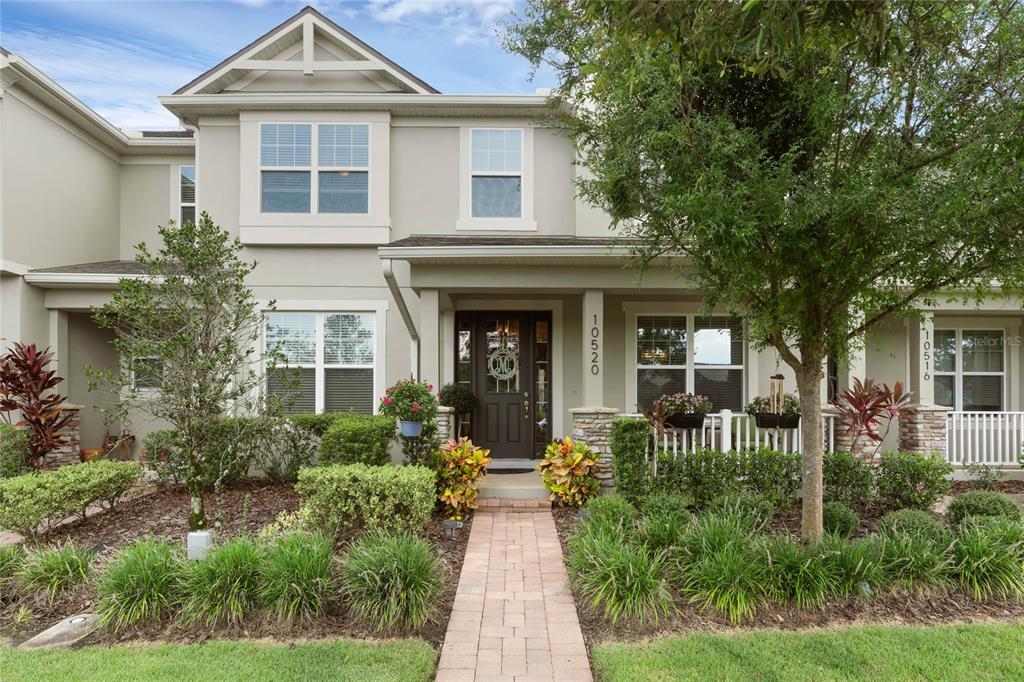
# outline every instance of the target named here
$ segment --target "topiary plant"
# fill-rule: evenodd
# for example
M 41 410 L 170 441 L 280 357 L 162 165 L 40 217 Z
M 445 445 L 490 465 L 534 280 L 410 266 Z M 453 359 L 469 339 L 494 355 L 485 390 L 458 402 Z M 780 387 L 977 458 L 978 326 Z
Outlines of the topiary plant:
M 590 497 L 597 494 L 600 483 L 593 473 L 597 463 L 596 458 L 586 445 L 567 436 L 564 440 L 551 443 L 545 451 L 545 457 L 539 466 L 545 486 L 550 492 L 550 499 L 564 506 L 581 506 Z
M 442 387 L 438 395 L 439 404 L 443 406 L 452 408 L 456 417 L 471 413 L 475 410 L 479 402 L 477 397 L 466 383 L 450 383 Z
M 1004 517 L 1012 521 L 1019 521 L 1022 517 L 1021 508 L 1014 500 L 1005 494 L 993 491 L 969 491 L 959 495 L 950 502 L 946 514 L 951 523 L 958 524 L 970 516 L 980 517 L 987 516 Z
M 832 501 L 823 504 L 823 530 L 844 537 L 850 537 L 859 526 L 860 518 L 849 506 L 841 502 Z

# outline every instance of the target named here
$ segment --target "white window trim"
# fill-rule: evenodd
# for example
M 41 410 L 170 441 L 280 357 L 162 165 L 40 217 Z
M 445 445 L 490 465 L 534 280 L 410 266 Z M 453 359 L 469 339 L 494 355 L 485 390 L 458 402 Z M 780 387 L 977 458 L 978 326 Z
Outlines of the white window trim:
M 699 304 L 681 307 L 676 304 L 636 306 L 625 302 L 622 307 L 626 313 L 627 322 L 625 326 L 627 366 L 625 386 L 625 395 L 627 412 L 636 411 L 638 403 L 638 370 L 647 368 L 685 369 L 686 392 L 694 393 L 696 369 L 736 369 L 741 371 L 741 403 L 745 406 L 749 399 L 748 375 L 750 371 L 750 345 L 747 339 L 747 330 L 745 321 L 743 325 L 744 340 L 743 365 L 695 365 L 694 358 L 695 321 L 697 317 L 727 318 L 736 317 L 723 313 L 705 314 L 696 310 Z M 642 365 L 637 362 L 637 340 L 638 318 L 647 316 L 664 317 L 685 317 L 687 333 L 686 364 L 681 366 L 675 365 Z
M 456 230 L 505 231 L 537 231 L 537 224 L 534 218 L 534 133 L 533 127 L 493 125 L 489 126 L 460 126 L 460 143 L 459 218 L 456 223 Z M 521 169 L 519 173 L 507 172 L 489 172 L 480 174 L 492 175 L 521 176 L 521 216 L 517 218 L 480 218 L 472 216 L 472 132 L 478 130 L 519 130 L 522 134 Z
M 374 337 L 373 394 L 372 400 L 373 414 L 379 414 L 379 397 L 383 394 L 386 378 L 386 338 L 388 301 L 333 300 L 329 301 L 309 300 L 275 301 L 273 310 L 269 301 L 261 301 L 261 309 L 264 314 L 275 313 L 309 313 L 315 315 L 315 363 L 289 364 L 295 368 L 314 368 L 316 372 L 314 409 L 316 413 L 323 413 L 325 402 L 325 369 L 352 368 L 368 368 L 372 365 L 358 364 L 342 364 L 324 363 L 323 353 L 324 345 L 324 317 L 329 314 L 374 313 Z M 265 322 L 261 331 L 262 356 L 267 352 Z M 267 368 L 264 362 L 261 372 L 266 377 Z M 261 384 L 265 392 L 265 379 Z
M 134 369 L 129 370 L 131 386 L 137 392 L 144 395 L 154 395 L 160 393 L 160 387 L 141 387 L 137 385 L 136 377 L 136 373 Z M 162 370 L 162 360 L 157 356 L 143 356 L 136 359 L 138 360 L 156 360 L 161 362 L 161 372 Z
M 955 346 L 955 359 L 953 371 L 934 371 L 935 376 L 950 376 L 954 378 L 954 400 L 956 404 L 952 406 L 955 411 L 964 411 L 963 402 L 964 397 L 963 386 L 963 377 L 968 376 L 995 376 L 1002 377 L 1000 397 L 1000 411 L 1006 411 L 1008 402 L 1007 397 L 1008 386 L 1007 373 L 1008 359 L 1007 355 L 1006 330 L 1000 327 L 962 326 L 953 327 L 952 326 L 934 326 L 934 332 L 954 332 Z M 1002 333 L 1003 368 L 1001 372 L 963 371 L 963 357 L 962 340 L 964 331 L 972 332 L 977 331 L 993 331 Z
M 196 211 L 198 195 L 198 181 L 197 166 L 194 164 L 182 164 L 177 167 L 177 192 L 175 198 L 175 203 L 177 207 L 177 214 L 176 219 L 182 224 L 182 210 L 187 207 L 191 207 Z M 185 203 L 182 199 L 182 168 L 192 168 L 193 172 L 196 177 L 195 182 L 196 183 L 194 201 Z M 198 212 L 194 219 L 199 220 Z
M 258 213 L 262 216 L 369 216 L 373 189 L 373 180 L 372 159 L 373 153 L 372 124 L 368 121 L 334 122 L 282 121 L 265 121 L 259 123 L 258 130 L 259 158 Z M 268 125 L 309 125 L 311 130 L 310 166 L 266 166 L 262 164 L 262 129 Z M 367 173 L 367 211 L 362 213 L 346 212 L 334 212 L 320 213 L 319 208 L 319 175 L 320 171 L 350 171 Z M 321 125 L 364 125 L 367 129 L 367 166 L 321 166 L 319 162 L 319 127 Z M 263 212 L 262 191 L 262 180 L 263 172 L 310 172 L 310 209 L 309 213 L 299 212 Z

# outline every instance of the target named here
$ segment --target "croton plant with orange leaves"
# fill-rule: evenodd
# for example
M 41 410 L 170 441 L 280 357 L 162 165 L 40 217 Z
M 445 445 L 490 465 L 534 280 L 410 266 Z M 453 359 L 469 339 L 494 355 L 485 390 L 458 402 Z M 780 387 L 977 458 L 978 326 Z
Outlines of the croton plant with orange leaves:
M 550 499 L 564 506 L 581 506 L 590 497 L 597 494 L 600 483 L 594 474 L 597 462 L 596 458 L 588 446 L 581 442 L 566 437 L 561 441 L 554 441 L 547 447 L 544 459 L 539 466 L 545 486 L 550 492 Z
M 479 483 L 484 474 L 484 468 L 491 462 L 490 451 L 474 445 L 470 439 L 463 437 L 458 440 L 449 440 L 440 447 L 439 454 L 439 475 L 440 499 L 447 506 L 450 519 L 461 520 L 470 510 L 478 508 L 477 499 L 479 493 Z

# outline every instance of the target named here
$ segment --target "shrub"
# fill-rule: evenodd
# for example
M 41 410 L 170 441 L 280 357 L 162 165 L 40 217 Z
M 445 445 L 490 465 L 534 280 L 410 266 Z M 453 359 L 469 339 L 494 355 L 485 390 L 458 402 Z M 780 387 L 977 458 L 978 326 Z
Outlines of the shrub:
M 16 585 L 16 577 L 20 571 L 25 561 L 25 553 L 21 544 L 0 545 L 0 604 L 7 595 L 12 592 Z
M 766 578 L 765 564 L 759 560 L 743 538 L 738 541 L 726 544 L 702 556 L 684 569 L 682 576 L 682 591 L 691 602 L 706 609 L 711 608 L 728 617 L 731 622 L 736 623 L 755 615 L 758 605 L 763 601 Z
M 624 496 L 617 494 L 606 494 L 594 497 L 587 501 L 585 508 L 590 514 L 590 518 L 587 522 L 588 525 L 622 530 L 633 525 L 639 516 L 637 509 Z
M 651 426 L 646 419 L 618 417 L 612 420 L 611 428 L 610 447 L 612 454 L 612 471 L 616 489 L 619 493 L 632 500 L 637 500 L 647 492 L 650 486 L 651 470 L 646 458 L 648 450 L 651 446 Z
M 1004 545 L 1012 548 L 1024 561 L 1024 522 L 999 516 L 968 516 L 962 520 L 957 529 L 958 535 L 968 529 L 979 528 L 993 533 L 1001 537 Z
M 101 461 L 62 467 L 53 471 L 26 474 L 6 479 L 0 479 L 0 528 L 13 530 L 27 537 L 34 538 L 40 526 L 46 528 L 72 514 L 84 515 L 86 508 L 94 502 L 105 501 L 112 508 L 119 499 L 135 482 L 141 474 L 141 468 L 134 462 Z
M 252 539 L 239 536 L 213 548 L 202 560 L 189 562 L 182 581 L 184 598 L 180 614 L 186 622 L 192 623 L 201 621 L 210 627 L 222 623 L 237 623 L 253 613 L 259 606 L 259 576 L 261 553 L 259 545 Z
M 97 609 L 101 617 L 100 622 L 105 627 L 111 626 L 116 631 L 144 622 L 160 621 L 172 613 L 181 596 L 181 584 L 184 568 L 177 546 L 169 541 L 150 538 L 145 538 L 134 542 L 118 552 L 111 561 L 96 587 L 99 598 Z
M 479 484 L 484 474 L 484 469 L 491 461 L 488 450 L 477 447 L 468 438 L 462 438 L 457 441 L 449 441 L 442 446 L 438 453 L 438 483 L 440 490 L 440 499 L 446 506 L 451 519 L 460 520 L 471 510 L 478 507 Z
M 389 446 L 395 436 L 396 422 L 392 417 L 380 415 L 345 414 L 336 416 L 324 434 L 321 444 L 321 463 L 326 464 L 352 464 L 359 463 L 375 466 L 390 464 Z
M 260 601 L 269 612 L 280 621 L 310 620 L 322 614 L 330 602 L 334 591 L 333 560 L 333 550 L 332 543 L 328 536 L 321 534 L 294 533 L 280 537 L 264 551 L 260 569 Z
M 766 448 L 741 451 L 737 454 L 740 460 L 740 474 L 744 489 L 762 497 L 775 506 L 787 506 L 795 502 L 801 482 L 801 455 L 797 453 L 784 453 Z
M 826 500 L 844 503 L 848 505 L 863 504 L 870 499 L 874 483 L 874 472 L 872 466 L 862 458 L 854 455 L 848 451 L 824 452 L 823 467 L 823 480 L 824 496 Z
M 313 467 L 301 470 L 295 488 L 303 497 L 302 508 L 314 527 L 342 533 L 371 529 L 392 532 L 407 530 L 415 532 L 422 528 L 431 515 L 436 500 L 435 473 L 427 468 L 418 466 L 368 466 L 364 464 Z
M 718 552 L 726 547 L 745 543 L 752 533 L 749 517 L 738 514 L 734 511 L 729 513 L 706 513 L 694 518 L 687 528 L 674 553 L 674 557 L 681 566 L 693 563 Z
M 597 459 L 584 443 L 566 437 L 561 441 L 555 441 L 547 447 L 544 458 L 539 467 L 545 486 L 550 492 L 550 499 L 564 506 L 582 506 L 589 497 L 597 494 L 601 482 L 594 476 Z
M 883 559 L 883 543 L 876 535 L 852 540 L 833 534 L 826 534 L 822 540 L 822 546 L 825 552 L 825 561 L 830 565 L 835 581 L 834 588 L 837 595 L 844 598 L 853 596 L 870 597 L 878 590 L 886 586 L 889 580 Z
M 740 490 L 741 471 L 739 458 L 735 452 L 722 453 L 711 450 L 699 450 L 692 452 L 680 452 L 674 456 L 669 453 L 660 453 L 658 461 L 658 476 L 661 480 L 659 487 L 685 491 L 691 495 L 698 506 L 705 506 L 715 497 L 725 492 L 734 492 Z
M 340 583 L 350 611 L 357 620 L 379 631 L 395 631 L 410 627 L 418 627 L 430 620 L 436 609 L 436 601 L 441 589 L 441 578 L 437 562 L 426 542 L 409 533 L 402 533 L 391 536 L 376 534 L 365 536 L 350 546 L 341 562 Z
M 729 515 L 734 514 L 747 520 L 749 525 L 753 529 L 758 529 L 764 526 L 773 516 L 775 509 L 771 502 L 763 496 L 755 494 L 735 493 L 725 493 L 714 498 L 707 508 L 710 512 Z
M 878 501 L 882 506 L 891 509 L 900 509 L 909 508 L 927 510 L 951 489 L 951 481 L 946 478 L 953 471 L 953 467 L 938 456 L 909 452 L 885 452 L 881 456 L 877 472 Z
M 457 418 L 473 412 L 476 408 L 479 402 L 477 397 L 466 383 L 451 383 L 443 386 L 438 395 L 438 401 L 440 405 L 452 408 L 454 416 Z
M 799 540 L 785 536 L 776 536 L 765 541 L 759 548 L 765 567 L 766 592 L 770 599 L 783 603 L 792 602 L 799 610 L 822 606 L 826 599 L 836 593 L 839 582 L 835 565 L 828 560 L 826 549 L 820 544 L 804 544 Z
M 299 413 L 286 416 L 286 420 L 297 428 L 305 431 L 319 438 L 323 437 L 340 413 Z
M 87 582 L 90 574 L 90 565 L 93 554 L 90 550 L 67 543 L 59 547 L 38 549 L 27 556 L 18 575 L 21 582 L 28 588 L 45 593 L 51 602 L 64 590 Z
M 850 507 L 841 502 L 831 501 L 824 504 L 822 509 L 823 515 L 823 530 L 844 537 L 849 537 L 859 528 L 860 518 Z
M 965 465 L 964 469 L 969 478 L 985 489 L 994 489 L 997 483 L 1005 477 L 1006 473 L 996 466 L 978 462 Z
M 642 622 L 651 620 L 655 622 L 673 610 L 672 598 L 663 576 L 664 555 L 660 553 L 649 554 L 644 548 L 626 543 L 621 535 L 604 532 L 582 533 L 571 546 L 568 563 L 573 582 L 582 599 L 601 609 L 605 617 L 615 624 L 620 618 Z
M 1021 520 L 1022 516 L 1021 509 L 1017 502 L 1005 494 L 993 491 L 969 491 L 956 496 L 949 504 L 946 514 L 951 523 L 958 524 L 969 516 L 997 516 L 1004 517 L 1012 521 Z
M 883 568 L 889 581 L 910 590 L 920 591 L 935 587 L 947 587 L 950 583 L 951 565 L 947 546 L 941 545 L 925 537 L 899 533 L 884 535 L 882 547 Z
M 641 514 L 645 516 L 656 516 L 675 515 L 685 518 L 689 518 L 689 509 L 692 505 L 692 499 L 682 494 L 666 492 L 657 492 L 642 498 L 639 502 Z
M 26 461 L 30 458 L 29 437 L 26 431 L 5 423 L 0 423 L 0 479 L 16 476 L 22 472 Z
M 649 552 L 668 551 L 677 546 L 686 533 L 689 514 L 685 510 L 672 512 L 649 514 L 645 514 L 639 525 L 639 541 Z
M 976 600 L 983 601 L 995 597 L 1019 601 L 1024 600 L 1024 568 L 1019 551 L 1019 544 L 1008 543 L 1005 531 L 997 525 L 966 524 L 961 530 L 953 546 L 953 567 L 961 588 Z
M 884 535 L 902 534 L 926 540 L 938 545 L 948 546 L 951 536 L 947 527 L 932 513 L 913 509 L 905 509 L 886 514 L 878 524 L 878 531 Z

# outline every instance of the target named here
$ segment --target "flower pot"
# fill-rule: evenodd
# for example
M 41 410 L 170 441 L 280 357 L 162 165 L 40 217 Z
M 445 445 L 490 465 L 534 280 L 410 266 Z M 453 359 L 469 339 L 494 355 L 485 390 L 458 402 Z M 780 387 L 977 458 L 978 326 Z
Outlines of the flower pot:
M 677 413 L 665 417 L 665 424 L 671 428 L 680 429 L 693 429 L 702 428 L 704 423 L 705 414 L 701 413 Z
M 423 421 L 418 421 L 400 420 L 400 431 L 402 436 L 415 438 L 421 435 L 423 428 Z
M 784 414 L 760 413 L 754 415 L 756 427 L 764 429 L 796 429 L 799 425 L 801 414 Z
M 80 450 L 80 461 L 84 463 L 93 462 L 100 460 L 104 453 L 104 448 L 88 448 Z

